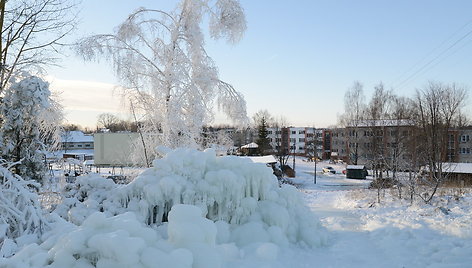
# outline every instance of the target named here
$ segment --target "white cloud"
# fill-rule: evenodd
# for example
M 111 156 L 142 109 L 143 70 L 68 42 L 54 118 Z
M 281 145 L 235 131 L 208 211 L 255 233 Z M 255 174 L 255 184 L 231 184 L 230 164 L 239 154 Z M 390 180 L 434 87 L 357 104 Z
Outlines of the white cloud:
M 66 80 L 60 79 L 50 76 L 45 78 L 50 84 L 51 90 L 59 93 L 59 101 L 64 107 L 66 115 L 66 120 L 70 123 L 79 124 L 83 126 L 92 127 L 96 125 L 97 116 L 101 113 L 112 113 L 123 117 L 127 115 L 127 110 L 124 106 L 120 88 L 113 84 L 90 81 L 72 80 Z

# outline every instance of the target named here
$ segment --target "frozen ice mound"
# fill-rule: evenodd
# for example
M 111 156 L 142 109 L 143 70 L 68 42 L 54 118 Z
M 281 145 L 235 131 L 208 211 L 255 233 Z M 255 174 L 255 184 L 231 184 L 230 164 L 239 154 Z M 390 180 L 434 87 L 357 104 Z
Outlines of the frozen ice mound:
M 42 243 L 26 246 L 9 259 L 0 259 L 0 267 L 48 267 L 52 268 L 67 267 L 83 268 L 98 267 L 149 267 L 208 268 L 231 267 L 243 261 L 277 268 L 279 254 L 292 245 L 311 248 L 323 245 L 325 231 L 314 216 L 305 205 L 300 193 L 292 186 L 284 185 L 280 187 L 271 169 L 262 164 L 255 164 L 246 159 L 235 157 L 217 157 L 213 150 L 201 151 L 186 149 L 177 149 L 154 161 L 154 166 L 144 172 L 131 183 L 124 186 L 114 186 L 109 182 L 96 181 L 104 178 L 89 176 L 79 180 L 81 187 L 74 192 L 63 209 L 69 207 L 66 218 L 69 222 L 56 222 L 58 228 L 43 236 Z M 70 200 L 78 197 L 75 202 Z
M 293 186 L 285 185 L 279 187 L 276 177 L 272 174 L 272 170 L 263 164 L 256 164 L 247 159 L 234 156 L 217 157 L 214 150 L 201 151 L 190 149 L 177 149 L 167 153 L 163 158 L 154 160 L 153 167 L 148 169 L 127 186 L 120 189 L 115 196 L 127 211 L 133 211 L 146 223 L 150 225 L 158 225 L 168 220 L 170 209 L 177 204 L 187 204 L 199 207 L 206 218 L 214 222 L 222 221 L 228 224 L 231 231 L 244 233 L 241 229 L 248 228 L 254 231 L 251 226 L 263 230 L 252 236 L 246 234 L 247 239 L 229 237 L 221 240 L 231 239 L 239 245 L 248 244 L 257 238 L 282 245 L 301 242 L 311 246 L 320 246 L 323 242 L 321 228 L 318 221 L 305 205 L 300 193 Z

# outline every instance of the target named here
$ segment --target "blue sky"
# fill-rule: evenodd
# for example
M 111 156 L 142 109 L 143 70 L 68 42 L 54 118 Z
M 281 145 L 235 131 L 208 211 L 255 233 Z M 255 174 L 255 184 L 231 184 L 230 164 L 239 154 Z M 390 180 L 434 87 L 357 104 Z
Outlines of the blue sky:
M 375 86 L 379 81 L 399 95 L 412 96 L 416 88 L 422 87 L 430 80 L 457 83 L 472 88 L 472 1 L 382 1 L 378 0 L 340 1 L 308 1 L 240 0 L 246 12 L 248 28 L 243 40 L 235 45 L 230 45 L 222 40 L 216 41 L 207 39 L 207 50 L 219 67 L 221 78 L 235 86 L 246 98 L 249 116 L 261 109 L 266 109 L 275 116 L 284 115 L 293 126 L 308 126 L 325 127 L 336 123 L 338 114 L 343 112 L 344 93 L 357 79 L 364 84 L 367 99 Z M 133 10 L 141 6 L 171 10 L 177 2 L 173 0 L 145 1 L 103 0 L 83 0 L 81 7 L 81 20 L 74 38 L 94 33 L 109 33 Z M 53 68 L 48 73 L 63 82 L 56 83 L 67 100 L 69 86 L 87 80 L 92 89 L 95 82 L 109 84 L 116 83 L 108 64 L 86 63 L 71 53 L 62 63 L 63 69 Z M 92 94 L 87 94 L 86 106 L 75 107 L 69 99 L 65 104 L 70 122 L 93 126 L 96 121 L 96 115 L 104 110 L 117 112 L 124 109 L 103 106 L 94 99 L 104 100 L 110 93 L 110 89 L 101 89 L 97 93 L 105 96 L 96 97 Z M 216 123 L 225 122 L 219 115 Z M 471 115 L 471 104 L 466 108 Z

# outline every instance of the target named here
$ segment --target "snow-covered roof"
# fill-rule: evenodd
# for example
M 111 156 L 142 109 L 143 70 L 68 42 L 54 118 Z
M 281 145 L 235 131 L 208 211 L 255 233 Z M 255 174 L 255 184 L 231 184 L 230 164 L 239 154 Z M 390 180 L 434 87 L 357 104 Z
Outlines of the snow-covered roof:
M 61 141 L 64 142 L 92 142 L 94 141 L 92 135 L 86 135 L 81 131 L 66 131 L 68 132 L 64 132 L 61 136 Z
M 350 122 L 347 127 L 377 127 L 396 126 L 413 126 L 414 124 L 412 120 L 403 119 L 399 120 L 393 119 L 381 119 L 379 120 L 362 120 L 358 121 Z
M 252 162 L 257 163 L 262 163 L 266 164 L 275 163 L 277 162 L 276 158 L 272 155 L 269 155 L 265 156 L 256 156 L 246 157 L 249 158 Z
M 442 170 L 443 168 L 443 172 L 456 173 L 463 173 L 472 174 L 472 163 L 443 163 Z
M 361 170 L 365 168 L 365 166 L 363 165 L 349 165 L 345 168 L 347 169 L 360 170 Z
M 258 148 L 258 145 L 255 143 L 253 142 L 248 144 L 240 147 L 243 149 L 256 148 Z
M 442 163 L 442 172 L 449 173 L 453 173 L 472 174 L 472 163 L 457 163 L 446 162 Z M 426 171 L 430 171 L 429 166 L 424 166 L 426 167 L 421 168 Z

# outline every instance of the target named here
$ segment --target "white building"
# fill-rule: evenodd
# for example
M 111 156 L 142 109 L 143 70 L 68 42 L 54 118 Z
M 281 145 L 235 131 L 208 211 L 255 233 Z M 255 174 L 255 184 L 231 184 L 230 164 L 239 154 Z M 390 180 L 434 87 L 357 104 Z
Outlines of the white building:
M 131 153 L 133 152 L 133 145 L 135 141 L 139 138 L 139 134 L 134 132 L 125 132 L 121 133 L 95 133 L 93 138 L 95 143 L 94 160 L 94 165 L 113 166 L 127 166 L 132 165 Z
M 90 149 L 90 150 L 94 149 L 94 139 L 92 135 L 89 135 L 85 134 L 81 131 L 67 131 L 61 134 L 61 146 L 64 151 L 73 150 L 79 150 Z
M 288 154 L 294 154 L 307 156 L 309 154 L 313 152 L 312 145 L 313 143 L 316 144 L 316 148 L 319 156 L 321 155 L 323 148 L 322 143 L 323 129 L 318 129 L 307 127 L 289 127 L 285 128 L 268 128 L 268 137 L 271 145 L 276 152 L 284 148 Z

